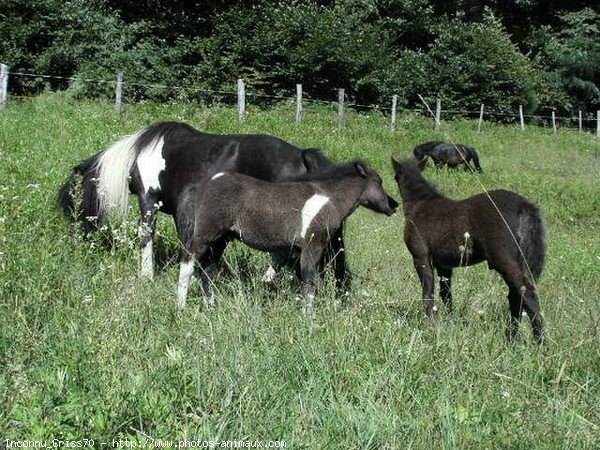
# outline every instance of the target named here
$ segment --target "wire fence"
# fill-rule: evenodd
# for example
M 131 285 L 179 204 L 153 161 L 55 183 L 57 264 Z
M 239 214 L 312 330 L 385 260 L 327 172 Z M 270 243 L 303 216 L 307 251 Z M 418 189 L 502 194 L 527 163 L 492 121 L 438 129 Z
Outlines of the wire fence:
M 405 108 L 397 106 L 397 97 L 395 94 L 388 105 L 346 102 L 344 90 L 339 88 L 337 100 L 331 100 L 312 98 L 303 94 L 301 85 L 297 85 L 296 96 L 269 94 L 253 91 L 247 92 L 247 87 L 243 80 L 238 80 L 238 91 L 205 88 L 191 86 L 125 81 L 122 73 L 117 74 L 116 79 L 103 79 L 74 76 L 65 76 L 42 74 L 27 72 L 9 72 L 7 65 L 2 63 L 0 77 L 0 108 L 5 107 L 9 98 L 23 98 L 27 96 L 8 94 L 9 78 L 23 78 L 41 81 L 52 80 L 68 82 L 71 86 L 77 83 L 96 85 L 115 89 L 115 111 L 121 113 L 124 99 L 123 90 L 134 88 L 140 90 L 159 90 L 199 94 L 218 102 L 232 103 L 237 99 L 240 121 L 243 121 L 247 114 L 246 109 L 247 99 L 251 99 L 255 102 L 271 101 L 296 103 L 296 122 L 302 121 L 302 108 L 303 104 L 330 105 L 338 108 L 338 129 L 344 129 L 346 107 L 361 111 L 377 111 L 391 116 L 389 127 L 391 131 L 396 130 L 397 113 L 410 113 L 434 117 L 434 124 L 436 131 L 440 130 L 442 117 L 447 118 L 462 117 L 479 119 L 477 129 L 481 131 L 484 118 L 496 122 L 520 122 L 521 129 L 525 130 L 527 123 L 543 126 L 551 126 L 554 132 L 558 131 L 559 126 L 589 131 L 596 131 L 596 136 L 600 138 L 600 110 L 595 114 L 580 112 L 575 116 L 556 115 L 554 111 L 549 114 L 524 114 L 521 106 L 518 113 L 490 109 L 481 103 L 479 110 L 457 109 L 441 109 L 441 101 L 437 98 L 435 114 L 425 103 L 423 108 Z

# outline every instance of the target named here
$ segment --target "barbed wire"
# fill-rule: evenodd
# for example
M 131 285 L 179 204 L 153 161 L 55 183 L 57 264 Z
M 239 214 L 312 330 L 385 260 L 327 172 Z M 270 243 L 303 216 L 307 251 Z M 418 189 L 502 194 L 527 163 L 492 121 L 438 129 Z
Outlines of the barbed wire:
M 239 92 L 189 86 L 158 84 L 150 84 L 132 81 L 122 81 L 123 88 L 127 86 L 150 89 L 159 89 L 179 91 L 188 91 L 203 94 L 237 96 Z M 65 76 L 42 74 L 27 72 L 9 72 L 8 76 L 63 80 L 68 81 L 112 85 L 116 86 L 118 81 L 74 76 Z M 246 97 L 276 100 L 296 101 L 297 97 L 291 96 L 250 92 L 245 92 Z M 393 108 L 376 104 L 363 104 L 350 102 L 345 105 L 350 108 L 369 109 L 385 112 L 390 112 Z M 459 115 L 481 115 L 481 110 L 462 110 L 442 109 L 440 113 Z M 519 114 L 500 111 L 486 110 L 483 115 L 490 116 L 513 118 L 520 118 Z M 318 104 L 338 105 L 338 101 L 312 98 L 303 95 L 301 101 Z M 554 120 L 592 122 L 596 122 L 595 118 L 560 116 L 554 116 Z M 396 107 L 397 112 L 410 112 L 418 114 L 425 114 L 426 110 L 418 108 L 410 108 Z M 552 120 L 552 115 L 530 115 L 523 114 L 522 118 Z M 10 95 L 14 98 L 27 98 L 27 96 Z

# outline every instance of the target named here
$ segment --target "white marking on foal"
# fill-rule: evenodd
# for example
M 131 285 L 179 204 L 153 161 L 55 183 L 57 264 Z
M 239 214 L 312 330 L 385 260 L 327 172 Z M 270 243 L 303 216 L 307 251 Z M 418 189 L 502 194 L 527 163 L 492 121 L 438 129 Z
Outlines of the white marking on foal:
M 190 281 L 194 272 L 194 266 L 195 260 L 193 257 L 188 261 L 180 263 L 180 272 L 178 284 L 178 304 L 179 308 L 184 308 L 186 304 L 187 295 L 189 287 Z
M 309 227 L 316 216 L 323 207 L 329 200 L 328 196 L 317 194 L 315 194 L 309 198 L 304 205 L 301 212 L 302 220 L 302 227 L 300 235 L 302 238 L 306 238 L 306 233 Z
M 268 269 L 264 275 L 263 276 L 261 281 L 267 283 L 271 283 L 277 274 L 276 270 L 274 269 L 272 265 L 270 265 Z
M 145 277 L 153 280 L 153 244 L 151 239 L 141 248 L 141 269 L 140 273 L 141 277 Z
M 224 175 L 226 173 L 224 172 L 220 172 L 212 176 L 210 180 L 214 180 Z
M 160 189 L 159 176 L 160 172 L 165 169 L 165 161 L 162 155 L 162 150 L 164 143 L 164 138 L 162 137 L 159 139 L 154 141 L 141 152 L 137 160 L 138 168 L 145 192 L 148 192 L 150 188 L 156 189 Z

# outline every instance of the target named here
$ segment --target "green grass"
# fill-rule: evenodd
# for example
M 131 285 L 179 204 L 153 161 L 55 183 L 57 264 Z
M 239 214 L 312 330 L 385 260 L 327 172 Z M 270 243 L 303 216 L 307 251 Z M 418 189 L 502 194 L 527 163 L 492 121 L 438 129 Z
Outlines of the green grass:
M 402 117 L 394 134 L 385 129 L 387 119 L 378 114 L 348 114 L 345 131 L 336 132 L 335 112 L 328 108 L 308 109 L 303 124 L 293 125 L 293 105 L 280 105 L 267 111 L 250 108 L 246 123 L 239 125 L 234 108 L 203 108 L 187 104 L 130 104 L 122 117 L 115 117 L 111 104 L 99 102 L 74 103 L 62 95 L 51 95 L 13 103 L 0 116 L 0 439 L 89 438 L 110 443 L 113 438 L 286 440 L 287 448 L 597 448 L 600 437 L 600 227 L 599 142 L 591 135 L 562 130 L 556 136 L 548 129 L 487 126 L 479 135 L 471 121 L 447 122 L 436 136 L 431 121 L 412 116 Z M 268 264 L 268 257 L 236 244 L 226 251 L 227 273 L 214 280 L 218 307 L 206 309 L 194 288 L 184 312 L 176 309 L 177 239 L 170 217 L 160 216 L 158 238 L 162 264 L 153 283 L 138 280 L 137 207 L 133 200 L 128 222 L 118 231 L 112 251 L 101 246 L 100 239 L 84 240 L 54 206 L 56 192 L 76 162 L 103 149 L 113 140 L 153 122 L 167 119 L 183 120 L 206 131 L 224 133 L 250 132 L 271 133 L 304 147 L 321 147 L 335 160 L 363 157 L 382 173 L 387 190 L 397 197 L 388 157 L 407 157 L 415 144 L 434 139 L 467 143 L 479 149 L 484 171 L 482 175 L 428 170 L 426 174 L 448 195 L 458 198 L 496 187 L 515 190 L 543 207 L 548 227 L 548 261 L 538 287 L 546 324 L 547 341 L 540 350 L 534 345 L 528 320 L 521 325 L 521 340 L 513 346 L 505 341 L 504 328 L 508 315 L 505 284 L 485 264 L 456 271 L 454 286 L 456 312 L 430 320 L 424 319 L 418 281 L 402 239 L 403 215 L 388 218 L 361 209 L 348 220 L 347 237 L 349 259 L 356 280 L 346 306 L 334 308 L 331 280 L 320 290 L 313 321 L 302 316 L 294 300 L 295 292 L 285 279 L 268 288 L 258 281 Z

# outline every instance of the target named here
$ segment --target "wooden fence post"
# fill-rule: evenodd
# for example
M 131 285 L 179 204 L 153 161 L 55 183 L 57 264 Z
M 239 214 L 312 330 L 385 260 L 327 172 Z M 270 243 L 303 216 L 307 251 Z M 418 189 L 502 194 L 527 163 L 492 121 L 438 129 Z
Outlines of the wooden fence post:
M 295 121 L 296 123 L 300 123 L 302 119 L 302 84 L 296 84 L 296 112 Z
M 582 112 L 583 111 L 579 110 L 578 118 L 579 126 L 579 133 L 582 133 Z
M 520 123 L 520 127 L 522 131 L 525 130 L 525 126 L 523 113 L 523 109 L 522 105 L 519 105 L 519 111 Z
M 245 99 L 245 85 L 243 79 L 238 79 L 237 83 L 238 97 L 238 114 L 239 122 L 243 122 L 245 117 L 245 108 L 246 104 Z
M 484 108 L 484 104 L 481 104 L 480 107 L 480 112 L 478 125 L 477 130 L 479 132 L 481 132 L 482 123 L 483 123 Z
M 123 77 L 123 73 L 119 72 L 117 75 L 116 87 L 115 94 L 115 110 L 116 114 L 121 115 L 122 111 L 122 93 Z
M 1 64 L 0 67 L 0 109 L 4 109 L 6 107 L 7 99 L 8 81 L 9 71 L 9 67 L 5 64 Z
M 344 108 L 345 90 L 341 88 L 339 89 L 338 90 L 338 118 L 337 127 L 338 131 L 341 131 L 344 127 L 344 112 L 345 114 Z
M 435 132 L 439 132 L 441 128 L 441 99 L 437 97 L 436 103 L 435 124 Z
M 556 118 L 555 112 L 554 109 L 551 113 L 552 120 L 553 132 L 556 133 L 557 133 Z
M 392 106 L 391 115 L 390 132 L 394 132 L 396 128 L 397 108 L 397 99 L 398 97 L 395 93 L 392 98 Z

